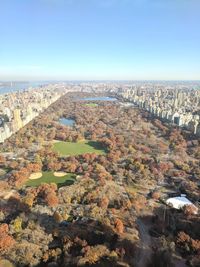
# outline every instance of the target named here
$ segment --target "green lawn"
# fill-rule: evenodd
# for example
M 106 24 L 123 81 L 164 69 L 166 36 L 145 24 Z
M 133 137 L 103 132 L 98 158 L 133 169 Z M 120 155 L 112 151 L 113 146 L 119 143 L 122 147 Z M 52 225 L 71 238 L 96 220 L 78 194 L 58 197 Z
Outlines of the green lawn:
M 99 105 L 95 103 L 88 103 L 84 105 L 86 106 L 93 107 L 97 107 Z
M 74 142 L 65 142 L 61 141 L 61 142 L 54 143 L 54 147 L 53 148 L 54 150 L 62 155 L 79 155 L 87 153 L 104 154 L 106 153 L 102 146 L 99 142 L 92 141 L 88 141 Z
M 49 172 L 45 171 L 47 172 L 43 172 L 43 176 L 41 178 L 33 180 L 29 180 L 26 182 L 26 186 L 29 186 L 34 187 L 38 186 L 43 183 L 48 183 L 48 184 L 52 183 L 56 183 L 58 187 L 60 187 L 73 184 L 75 180 L 75 175 L 70 173 L 62 177 L 55 177 L 53 174 L 53 172 Z

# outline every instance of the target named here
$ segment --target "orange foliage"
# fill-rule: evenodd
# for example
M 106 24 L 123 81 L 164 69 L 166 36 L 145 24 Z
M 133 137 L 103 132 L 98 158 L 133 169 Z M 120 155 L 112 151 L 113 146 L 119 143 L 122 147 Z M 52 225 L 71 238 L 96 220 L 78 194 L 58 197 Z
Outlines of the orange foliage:
M 54 207 L 57 206 L 59 201 L 58 202 L 58 197 L 57 197 L 55 192 L 50 192 L 46 195 L 45 199 L 45 203 L 46 202 L 48 206 Z
M 7 224 L 4 224 L 0 225 L 0 253 L 3 254 L 7 252 L 15 243 L 15 241 L 8 233 L 9 229 Z
M 193 239 L 188 235 L 184 232 L 179 232 L 177 239 L 177 244 L 184 249 L 186 244 L 187 244 L 187 245 L 190 249 L 192 252 L 197 253 L 199 254 L 200 252 L 200 240 L 194 239 Z
M 160 193 L 158 191 L 154 191 L 152 194 L 152 198 L 156 200 L 158 200 L 160 197 Z
M 42 184 L 38 187 L 37 191 L 39 195 L 43 198 L 47 205 L 52 206 L 50 207 L 54 207 L 57 206 L 59 201 L 57 195 L 56 196 L 57 185 L 53 183 L 51 184 Z
M 0 155 L 0 166 L 5 164 L 6 160 L 4 156 L 2 155 Z
M 193 205 L 185 205 L 184 208 L 184 214 L 188 217 L 192 215 L 196 214 L 198 209 Z
M 115 221 L 115 228 L 118 233 L 121 234 L 124 232 L 124 227 L 123 222 L 119 219 L 117 218 Z
M 1 191 L 8 189 L 9 187 L 8 183 L 5 181 L 0 181 L 0 187 Z
M 99 205 L 102 209 L 107 209 L 109 203 L 109 199 L 107 197 L 103 197 L 100 202 Z
M 22 168 L 18 171 L 13 172 L 10 178 L 9 179 L 9 184 L 13 185 L 17 187 L 19 187 L 25 183 L 25 182 L 28 178 L 30 174 L 30 173 L 26 168 Z
M 41 170 L 41 165 L 37 163 L 29 163 L 26 167 L 29 172 L 40 172 Z

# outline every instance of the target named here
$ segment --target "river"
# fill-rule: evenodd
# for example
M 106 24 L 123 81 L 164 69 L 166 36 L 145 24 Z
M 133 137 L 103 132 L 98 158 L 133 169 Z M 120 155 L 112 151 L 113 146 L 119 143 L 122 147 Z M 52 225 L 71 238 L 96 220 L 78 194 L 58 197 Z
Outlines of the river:
M 50 84 L 47 82 L 15 82 L 11 83 L 13 82 L 9 82 L 5 83 L 4 82 L 0 83 L 0 94 L 4 94 L 18 91 L 22 91 L 27 89 L 31 87 L 34 88 L 39 87 L 46 84 Z

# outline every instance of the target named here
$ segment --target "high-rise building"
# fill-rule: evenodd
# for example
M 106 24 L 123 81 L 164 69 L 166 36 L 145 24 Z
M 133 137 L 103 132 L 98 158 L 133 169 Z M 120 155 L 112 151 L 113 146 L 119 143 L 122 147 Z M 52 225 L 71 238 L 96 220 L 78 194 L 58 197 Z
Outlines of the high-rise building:
M 22 128 L 23 125 L 21 117 L 21 110 L 17 108 L 17 110 L 16 108 L 13 112 L 14 122 L 16 126 L 16 129 L 18 129 Z

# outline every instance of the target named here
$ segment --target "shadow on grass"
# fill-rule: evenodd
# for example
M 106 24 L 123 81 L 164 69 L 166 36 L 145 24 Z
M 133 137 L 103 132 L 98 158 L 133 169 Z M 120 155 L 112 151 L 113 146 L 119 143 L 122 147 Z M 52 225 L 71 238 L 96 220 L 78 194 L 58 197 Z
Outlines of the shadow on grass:
M 103 146 L 101 142 L 92 141 L 88 141 L 87 144 L 94 148 L 94 149 L 104 151 L 102 152 L 108 153 L 108 150 Z
M 69 178 L 71 179 L 64 181 L 66 182 L 58 183 L 57 182 L 57 187 L 60 188 L 64 186 L 68 186 L 72 185 L 75 181 L 75 177 L 73 178 Z

